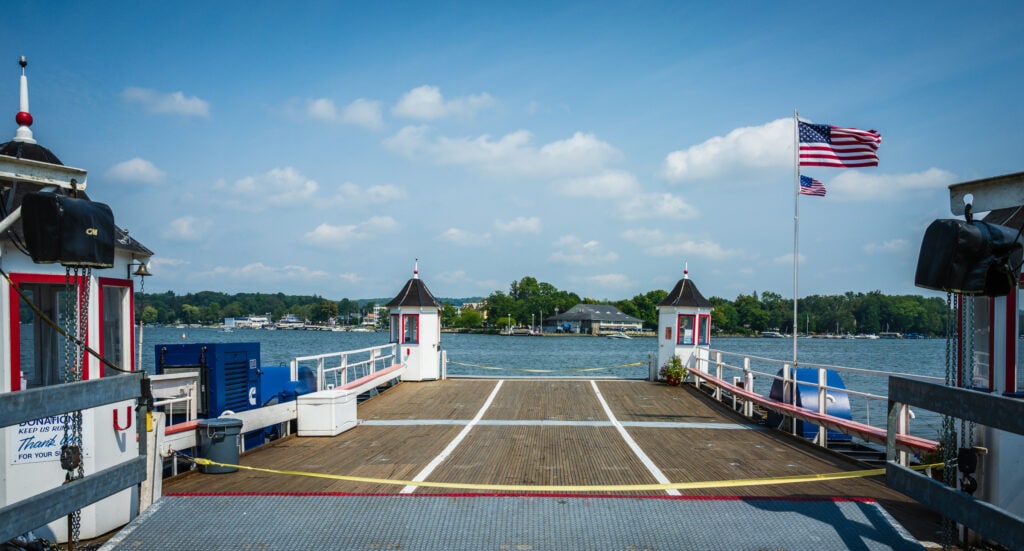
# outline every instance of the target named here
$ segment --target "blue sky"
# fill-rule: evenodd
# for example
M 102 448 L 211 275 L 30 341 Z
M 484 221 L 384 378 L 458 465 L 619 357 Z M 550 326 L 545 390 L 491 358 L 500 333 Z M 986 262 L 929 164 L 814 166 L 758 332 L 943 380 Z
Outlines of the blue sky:
M 9 108 L 8 139 L 14 135 L 20 55 L 27 55 L 34 137 L 71 165 L 89 170 L 89 194 L 113 207 L 117 223 L 155 252 L 146 291 L 285 292 L 339 298 L 391 297 L 410 276 L 415 257 L 433 294 L 448 297 L 487 295 L 526 275 L 591 298 L 615 300 L 674 285 L 685 263 L 704 294 L 731 298 L 754 290 L 793 296 L 793 110 L 807 121 L 881 131 L 880 167 L 864 169 L 804 168 L 802 172 L 827 184 L 828 197 L 800 197 L 800 295 L 869 292 L 930 294 L 912 284 L 923 229 L 935 218 L 949 217 L 948 184 L 1019 171 L 1024 143 L 1024 4 L 1012 2 L 956 3 L 881 3 L 868 6 L 774 2 L 521 2 L 517 3 L 349 2 L 35 2 L 7 4 L 0 26 L 0 105 Z

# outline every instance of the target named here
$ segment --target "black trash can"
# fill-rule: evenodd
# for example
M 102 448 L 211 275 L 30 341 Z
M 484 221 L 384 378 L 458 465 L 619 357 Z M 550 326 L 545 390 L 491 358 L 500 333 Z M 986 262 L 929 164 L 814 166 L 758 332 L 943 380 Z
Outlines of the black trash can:
M 199 457 L 220 463 L 237 465 L 239 461 L 240 434 L 243 423 L 240 419 L 230 418 L 200 419 L 198 426 L 200 440 L 199 445 Z M 199 465 L 199 471 L 203 473 L 214 474 L 234 472 L 239 470 L 235 467 L 226 467 L 215 465 Z

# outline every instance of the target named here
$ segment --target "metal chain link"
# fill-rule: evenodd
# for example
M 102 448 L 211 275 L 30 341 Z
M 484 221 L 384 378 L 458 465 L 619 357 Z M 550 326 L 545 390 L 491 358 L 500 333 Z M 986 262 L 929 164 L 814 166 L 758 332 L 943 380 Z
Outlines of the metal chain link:
M 92 270 L 87 268 L 80 272 L 78 268 L 66 267 L 64 293 L 64 299 L 61 303 L 61 324 L 76 339 L 66 338 L 64 345 L 65 383 L 83 381 L 86 366 L 85 361 L 85 348 L 88 337 L 89 305 L 91 292 Z M 65 481 L 70 482 L 84 477 L 83 446 L 83 412 L 79 410 L 65 414 L 64 429 L 64 446 L 76 460 L 70 462 Z M 76 548 L 80 540 L 81 510 L 76 510 L 69 515 L 69 524 L 68 544 L 70 548 Z
M 968 388 L 974 388 L 974 378 L 977 368 L 975 358 L 975 330 L 974 299 L 972 299 L 972 305 L 970 315 L 970 324 L 968 327 L 971 335 L 969 352 L 971 360 L 970 365 L 970 385 Z M 967 448 L 973 448 L 975 443 L 975 434 L 976 422 L 972 420 L 968 424 L 968 431 Z M 983 300 L 989 300 L 987 298 Z
M 945 346 L 945 384 L 949 387 L 957 386 L 954 371 L 954 362 L 957 357 L 956 340 L 957 325 L 956 321 L 960 319 L 957 306 L 960 296 L 954 301 L 952 292 L 947 292 L 946 309 Z M 955 420 L 950 416 L 943 413 L 941 441 L 943 448 L 943 481 L 947 486 L 954 487 L 956 470 L 953 464 L 956 441 Z M 952 549 L 952 543 L 956 534 L 956 523 L 951 519 L 943 516 L 942 523 L 942 550 L 947 551 Z

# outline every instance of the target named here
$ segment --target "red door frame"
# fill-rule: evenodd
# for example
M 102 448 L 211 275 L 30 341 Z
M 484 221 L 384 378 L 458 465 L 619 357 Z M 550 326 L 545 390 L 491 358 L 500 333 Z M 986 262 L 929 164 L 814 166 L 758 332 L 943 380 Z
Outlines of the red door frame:
M 10 277 L 9 294 L 9 316 L 11 361 L 10 365 L 11 387 L 12 391 L 21 390 L 21 369 L 20 338 L 21 334 L 20 311 L 21 298 L 16 287 L 26 284 L 64 285 L 67 281 L 65 276 L 50 274 L 26 273 L 11 273 Z M 97 278 L 101 289 L 104 284 L 129 288 L 130 296 L 132 317 L 131 322 L 134 330 L 134 294 L 132 281 L 113 278 Z M 71 279 L 78 289 L 80 301 L 83 289 L 80 283 L 81 277 Z M 102 292 L 98 292 L 99 297 L 98 312 L 103 316 Z M 131 340 L 132 360 L 134 363 L 134 352 L 135 342 L 133 330 Z M 83 353 L 83 365 L 87 365 L 88 353 Z M 96 338 L 92 335 L 87 335 L 87 345 Z M 89 370 L 85 369 L 83 375 L 84 379 L 89 379 Z M 99 353 L 103 354 L 101 337 Z

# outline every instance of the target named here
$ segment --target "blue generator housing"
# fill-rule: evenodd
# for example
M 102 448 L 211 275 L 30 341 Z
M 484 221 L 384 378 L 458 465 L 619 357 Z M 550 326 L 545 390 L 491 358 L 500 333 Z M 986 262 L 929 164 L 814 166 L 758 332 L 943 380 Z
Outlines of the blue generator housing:
M 848 420 L 852 420 L 849 396 L 845 389 L 845 385 L 839 373 L 833 370 L 826 370 L 826 385 L 831 388 L 826 394 L 833 398 L 826 403 L 826 414 Z M 796 406 L 814 411 L 818 411 L 818 368 L 798 368 L 794 370 L 797 383 Z M 770 390 L 769 398 L 775 401 L 781 402 L 785 401 L 782 377 L 783 371 L 779 370 Z M 808 439 L 814 439 L 817 435 L 819 425 L 797 421 L 797 433 Z M 833 430 L 827 430 L 827 439 L 831 441 L 852 441 L 852 436 Z M 783 415 L 770 410 L 766 419 L 769 426 L 779 427 L 783 420 Z
M 291 367 L 286 366 L 264 366 L 261 370 L 260 383 L 258 391 L 258 407 L 266 406 L 295 400 L 298 395 L 304 394 L 316 391 L 316 377 L 310 368 L 303 366 L 299 368 L 297 381 L 291 381 Z
M 260 345 L 256 342 L 243 343 L 209 343 L 165 344 L 155 345 L 156 374 L 195 372 L 199 374 L 200 387 L 198 404 L 199 416 L 203 418 L 216 418 L 227 411 L 238 412 L 260 407 Z

